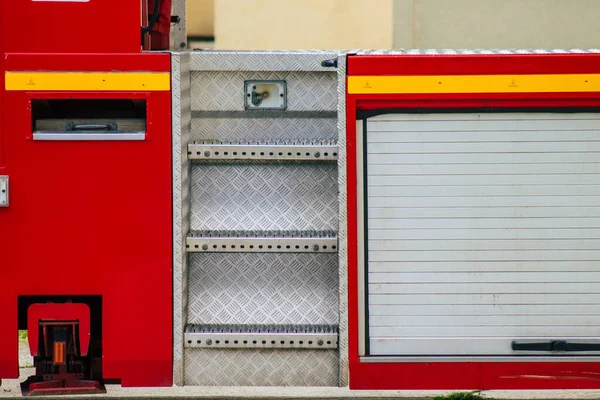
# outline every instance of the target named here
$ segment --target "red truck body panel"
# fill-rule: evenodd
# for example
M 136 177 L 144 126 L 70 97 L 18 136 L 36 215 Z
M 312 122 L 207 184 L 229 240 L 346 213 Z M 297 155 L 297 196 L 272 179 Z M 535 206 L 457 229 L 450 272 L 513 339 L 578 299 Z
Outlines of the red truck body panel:
M 103 377 L 107 379 L 121 379 L 123 386 L 168 386 L 172 384 L 172 310 L 171 91 L 124 92 L 80 91 L 31 92 L 5 90 L 0 141 L 0 175 L 8 175 L 10 180 L 10 207 L 0 209 L 0 313 L 3 319 L 0 334 L 0 378 L 18 378 L 17 314 L 18 296 L 102 296 L 102 331 Z M 138 141 L 37 141 L 32 139 L 31 99 L 144 99 L 147 107 L 146 139 Z M 141 54 L 111 55 L 7 55 L 4 66 L 7 71 L 133 71 L 169 72 L 170 54 Z

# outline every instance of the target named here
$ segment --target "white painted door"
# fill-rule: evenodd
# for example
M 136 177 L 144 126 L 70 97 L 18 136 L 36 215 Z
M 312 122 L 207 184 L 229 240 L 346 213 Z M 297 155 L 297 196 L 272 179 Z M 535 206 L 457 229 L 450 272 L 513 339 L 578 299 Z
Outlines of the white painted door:
M 363 161 L 366 165 L 365 240 L 364 259 L 367 296 L 365 315 L 367 354 L 377 356 L 419 356 L 596 355 L 600 353 L 583 345 L 575 352 L 547 351 L 549 345 L 561 350 L 567 340 L 570 351 L 578 347 L 572 344 L 600 344 L 600 113 L 437 113 L 433 114 L 388 114 L 367 119 Z

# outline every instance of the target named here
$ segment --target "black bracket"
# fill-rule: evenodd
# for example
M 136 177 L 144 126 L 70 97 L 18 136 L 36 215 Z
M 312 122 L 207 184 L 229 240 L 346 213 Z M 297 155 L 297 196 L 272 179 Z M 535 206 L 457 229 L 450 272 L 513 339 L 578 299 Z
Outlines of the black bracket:
M 521 343 L 514 341 L 511 344 L 512 350 L 517 351 L 536 351 L 559 352 L 570 352 L 593 351 L 600 351 L 600 343 L 572 343 L 562 340 L 532 343 Z

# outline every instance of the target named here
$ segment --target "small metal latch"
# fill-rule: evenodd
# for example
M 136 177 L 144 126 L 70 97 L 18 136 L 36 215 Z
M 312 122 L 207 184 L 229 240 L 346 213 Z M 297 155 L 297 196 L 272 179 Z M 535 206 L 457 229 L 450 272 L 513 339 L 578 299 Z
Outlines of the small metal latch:
M 512 350 L 517 351 L 536 351 L 559 352 L 571 352 L 594 351 L 600 351 L 600 343 L 570 343 L 564 340 L 556 340 L 556 341 L 528 343 L 521 343 L 514 341 L 511 344 Z
M 8 176 L 4 175 L 0 175 L 0 207 L 8 207 L 9 205 L 9 183 Z

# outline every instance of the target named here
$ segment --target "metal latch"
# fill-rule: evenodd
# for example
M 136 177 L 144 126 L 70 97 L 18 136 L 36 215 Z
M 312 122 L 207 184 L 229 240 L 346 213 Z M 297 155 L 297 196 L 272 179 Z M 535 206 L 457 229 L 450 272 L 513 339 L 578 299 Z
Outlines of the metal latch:
M 0 207 L 8 207 L 9 205 L 9 181 L 8 176 L 4 175 L 0 175 Z
M 246 98 L 245 105 L 245 110 L 285 110 L 287 107 L 287 88 L 286 81 L 280 80 L 259 81 L 255 80 L 245 81 L 245 94 Z
M 572 352 L 595 351 L 600 351 L 600 343 L 570 343 L 564 340 L 556 340 L 556 341 L 528 343 L 521 343 L 513 341 L 511 345 L 513 351 L 536 351 L 559 352 Z

